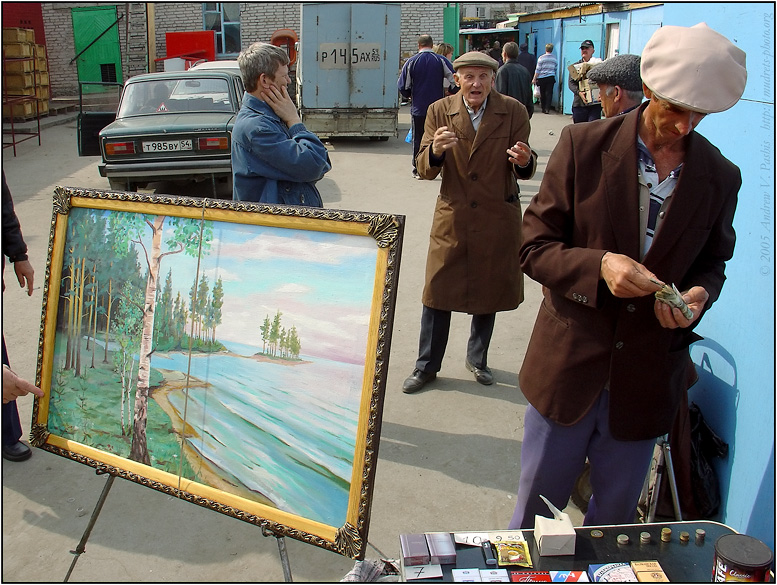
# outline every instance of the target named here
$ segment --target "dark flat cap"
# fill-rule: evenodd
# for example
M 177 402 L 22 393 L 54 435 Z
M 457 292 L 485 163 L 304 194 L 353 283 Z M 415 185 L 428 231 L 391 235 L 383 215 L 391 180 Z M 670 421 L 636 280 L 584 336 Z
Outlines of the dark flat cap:
M 601 63 L 594 66 L 587 74 L 588 79 L 598 84 L 604 84 L 614 86 L 619 86 L 625 90 L 630 91 L 642 91 L 642 80 L 640 74 L 640 56 L 631 54 L 621 54 L 605 60 Z
M 494 71 L 497 71 L 499 65 L 497 61 L 489 56 L 479 51 L 472 51 L 464 54 L 455 59 L 453 63 L 454 71 L 458 71 L 459 68 L 464 67 L 483 67 L 490 68 Z

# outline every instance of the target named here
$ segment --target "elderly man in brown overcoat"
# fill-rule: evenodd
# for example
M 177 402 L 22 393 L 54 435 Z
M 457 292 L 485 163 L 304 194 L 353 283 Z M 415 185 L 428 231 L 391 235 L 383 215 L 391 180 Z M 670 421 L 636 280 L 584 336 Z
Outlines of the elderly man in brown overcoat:
M 440 369 L 447 342 L 452 311 L 473 314 L 465 364 L 480 384 L 493 384 L 493 375 L 487 365 L 487 354 L 497 312 L 515 309 L 523 300 L 523 278 L 518 259 L 521 236 L 521 214 L 517 179 L 530 179 L 536 170 L 536 155 L 528 145 L 530 125 L 526 109 L 516 100 L 491 91 L 498 65 L 495 60 L 479 52 L 469 52 L 454 60 L 455 80 L 461 89 L 458 93 L 433 103 L 427 113 L 424 135 L 416 162 L 420 177 L 430 180 L 442 173 L 441 187 L 434 214 L 427 260 L 418 358 L 413 373 L 404 382 L 403 391 L 411 394 L 435 378 Z
M 642 54 L 641 73 L 646 103 L 622 116 L 565 127 L 550 158 L 538 193 L 526 211 L 521 261 L 526 274 L 543 285 L 544 296 L 519 376 L 520 387 L 530 404 L 526 410 L 517 503 L 509 528 L 533 528 L 535 515 L 551 515 L 541 495 L 563 510 L 587 457 L 590 461 L 592 495 L 585 518 L 585 525 L 632 523 L 656 438 L 669 432 L 680 404 L 695 375 L 688 348 L 699 336 L 692 330 L 719 295 L 725 279 L 725 263 L 732 257 L 735 240 L 733 218 L 741 181 L 740 170 L 694 129 L 707 114 L 728 109 L 740 99 L 746 84 L 745 53 L 703 23 L 692 27 L 664 26 L 651 37 Z M 666 305 L 654 296 L 666 284 L 676 284 L 691 313 Z

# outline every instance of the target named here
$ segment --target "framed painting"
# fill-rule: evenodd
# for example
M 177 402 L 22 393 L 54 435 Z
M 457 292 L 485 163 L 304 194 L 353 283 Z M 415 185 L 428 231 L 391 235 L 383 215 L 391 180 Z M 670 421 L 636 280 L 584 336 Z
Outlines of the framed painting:
M 55 193 L 46 271 L 36 383 L 48 392 L 33 404 L 32 445 L 264 528 L 275 535 L 292 537 L 355 559 L 362 559 L 366 548 L 404 226 L 404 216 L 57 187 Z

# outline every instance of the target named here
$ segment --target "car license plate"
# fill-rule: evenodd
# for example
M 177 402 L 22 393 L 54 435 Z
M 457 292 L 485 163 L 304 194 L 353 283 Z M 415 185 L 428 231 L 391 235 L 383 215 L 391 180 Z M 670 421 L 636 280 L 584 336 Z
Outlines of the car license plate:
M 164 141 L 143 142 L 143 152 L 164 152 L 175 151 L 192 150 L 192 140 L 188 139 L 186 140 Z

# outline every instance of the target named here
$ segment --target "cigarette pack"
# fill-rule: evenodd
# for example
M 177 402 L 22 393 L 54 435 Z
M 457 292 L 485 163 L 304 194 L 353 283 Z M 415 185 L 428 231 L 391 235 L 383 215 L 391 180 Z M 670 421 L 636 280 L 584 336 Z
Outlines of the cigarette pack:
M 452 571 L 452 577 L 454 582 L 481 582 L 480 569 L 476 568 L 464 569 L 453 568 Z
M 510 582 L 510 578 L 506 569 L 480 569 L 481 582 Z
M 426 565 L 430 564 L 430 555 L 425 534 L 400 534 L 400 542 L 404 565 L 407 566 Z
M 637 582 L 637 579 L 628 562 L 596 564 L 589 565 L 588 574 L 591 582 Z
M 425 534 L 431 561 L 432 564 L 452 564 L 456 563 L 456 553 L 455 544 L 451 533 L 436 532 Z
M 658 561 L 631 561 L 631 568 L 636 575 L 637 581 L 644 582 L 670 582 Z
M 580 571 L 572 570 L 570 571 L 550 571 L 551 578 L 552 582 L 590 582 L 586 571 Z
M 510 577 L 512 582 L 551 582 L 550 571 L 515 570 L 510 572 Z

